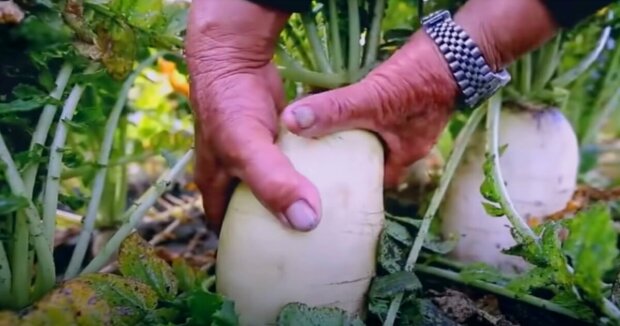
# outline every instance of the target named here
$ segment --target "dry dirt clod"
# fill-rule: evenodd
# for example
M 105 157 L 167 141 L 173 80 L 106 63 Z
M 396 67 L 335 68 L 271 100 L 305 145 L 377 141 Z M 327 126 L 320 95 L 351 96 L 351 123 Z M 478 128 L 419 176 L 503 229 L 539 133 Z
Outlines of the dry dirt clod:
M 16 24 L 20 23 L 23 19 L 25 15 L 19 6 L 12 1 L 0 1 L 0 24 Z
M 478 309 L 474 301 L 471 300 L 468 296 L 461 292 L 450 289 L 447 289 L 446 291 L 436 296 L 431 300 L 449 317 L 459 323 L 464 323 L 471 318 L 478 315 Z

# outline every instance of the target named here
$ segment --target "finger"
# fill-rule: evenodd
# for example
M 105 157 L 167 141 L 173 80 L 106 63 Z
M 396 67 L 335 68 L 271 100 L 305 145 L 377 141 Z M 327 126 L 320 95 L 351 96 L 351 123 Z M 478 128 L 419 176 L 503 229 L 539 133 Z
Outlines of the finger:
M 223 170 L 219 170 L 213 173 L 212 179 L 207 182 L 203 183 L 204 187 L 201 191 L 203 199 L 203 205 L 209 226 L 218 234 L 221 229 L 226 211 L 235 183 Z
M 285 220 L 295 229 L 301 231 L 309 231 L 315 228 L 320 223 L 321 206 L 320 197 L 317 189 L 308 179 L 296 171 L 290 161 L 273 142 L 270 137 L 255 133 L 253 140 L 248 140 L 241 155 L 243 164 L 239 172 L 239 177 L 246 182 L 257 198 L 262 204 L 279 218 Z
M 277 111 L 279 113 L 285 108 L 286 104 L 286 94 L 281 77 L 277 69 L 274 65 L 268 65 L 263 68 L 263 72 L 262 72 L 264 79 L 267 83 L 270 92 L 273 98 L 274 103 Z
M 369 83 L 359 83 L 305 97 L 288 106 L 282 114 L 282 120 L 287 129 L 296 134 L 307 137 L 320 137 L 335 132 L 350 129 L 360 128 L 374 130 L 375 122 L 373 115 L 377 115 L 379 110 L 378 91 Z

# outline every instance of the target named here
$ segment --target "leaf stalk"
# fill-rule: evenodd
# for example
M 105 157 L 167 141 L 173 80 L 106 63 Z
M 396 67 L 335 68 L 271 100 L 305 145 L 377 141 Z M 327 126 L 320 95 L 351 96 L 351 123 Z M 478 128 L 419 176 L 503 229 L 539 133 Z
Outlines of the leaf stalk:
M 157 200 L 168 188 L 170 184 L 180 176 L 194 156 L 194 149 L 190 149 L 185 153 L 167 173 L 161 176 L 155 185 L 151 186 L 125 214 L 123 220 L 126 221 L 117 231 L 103 248 L 99 254 L 84 268 L 80 275 L 96 272 L 103 268 L 120 246 L 122 242 L 132 231 L 151 207 L 155 204 Z
M 479 106 L 471 115 L 459 134 L 455 143 L 453 151 L 448 160 L 444 171 L 440 179 L 438 188 L 433 194 L 429 205 L 423 217 L 422 223 L 415 240 L 411 248 L 405 263 L 405 271 L 412 271 L 420 253 L 432 221 L 442 201 L 470 140 L 472 136 L 485 114 L 485 110 Z M 385 326 L 392 326 L 396 320 L 396 316 L 398 312 L 403 299 L 404 293 L 400 292 L 392 301 L 389 308 L 386 319 L 383 324 Z
M 163 52 L 157 52 L 141 62 L 127 79 L 125 80 L 105 126 L 103 139 L 97 163 L 99 167 L 96 173 L 93 185 L 91 198 L 87 210 L 84 223 L 65 275 L 65 280 L 75 277 L 78 273 L 83 263 L 84 259 L 93 231 L 104 188 L 108 166 L 110 154 L 112 148 L 115 131 L 118 126 L 119 119 L 127 101 L 128 95 L 135 80 L 145 68 L 153 64 L 153 62 L 163 55 Z

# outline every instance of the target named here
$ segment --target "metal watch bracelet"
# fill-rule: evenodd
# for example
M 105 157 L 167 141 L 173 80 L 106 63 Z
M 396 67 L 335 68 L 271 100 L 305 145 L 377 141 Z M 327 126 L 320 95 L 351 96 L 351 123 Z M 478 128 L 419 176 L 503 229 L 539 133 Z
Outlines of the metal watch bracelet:
M 453 21 L 449 11 L 441 10 L 425 17 L 422 21 L 422 25 L 425 31 L 436 44 L 446 60 L 462 94 L 461 100 L 470 109 L 477 107 L 510 81 L 512 76 L 504 69 L 494 72 L 486 61 L 477 45 L 462 28 Z

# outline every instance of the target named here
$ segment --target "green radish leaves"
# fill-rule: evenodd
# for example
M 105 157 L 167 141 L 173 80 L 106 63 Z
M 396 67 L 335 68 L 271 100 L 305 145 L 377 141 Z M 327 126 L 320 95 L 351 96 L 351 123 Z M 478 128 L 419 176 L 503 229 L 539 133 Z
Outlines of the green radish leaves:
M 316 325 L 335 326 L 365 326 L 361 319 L 351 317 L 342 310 L 335 308 L 320 308 L 310 307 L 301 303 L 289 303 L 281 310 L 276 322 L 277 326 L 312 326 Z
M 374 279 L 370 287 L 369 296 L 371 299 L 380 298 L 390 298 L 401 292 L 408 291 L 416 291 L 422 288 L 422 285 L 416 275 L 411 272 L 402 271 L 394 273 L 388 275 L 379 277 Z
M 211 292 L 207 289 L 210 284 L 205 273 L 192 266 L 185 260 L 177 259 L 170 264 L 157 256 L 153 248 L 135 233 L 123 242 L 119 255 L 119 264 L 121 275 L 109 273 L 94 273 L 84 274 L 63 283 L 42 299 L 35 303 L 34 307 L 21 316 L 10 313 L 0 313 L 0 325 L 72 325 L 173 325 L 196 326 L 200 325 L 235 326 L 239 324 L 238 317 L 235 311 L 234 303 L 221 295 Z
M 27 198 L 21 197 L 11 194 L 4 195 L 0 194 L 0 217 L 13 213 L 28 206 Z
M 156 255 L 153 248 L 135 232 L 124 241 L 120 248 L 119 261 L 119 268 L 123 275 L 136 279 L 152 287 L 161 298 L 172 299 L 177 294 L 178 286 L 177 280 L 175 279 L 173 269 L 162 259 Z
M 378 264 L 389 273 L 393 273 L 402 271 L 410 247 L 412 246 L 421 224 L 421 220 L 408 217 L 403 217 L 387 214 L 384 229 L 381 234 L 378 249 Z M 430 252 L 438 254 L 445 254 L 451 251 L 456 244 L 458 239 L 441 239 L 438 234 L 429 233 L 424 240 L 423 248 Z
M 521 257 L 532 264 L 532 269 L 510 280 L 506 285 L 507 289 L 518 293 L 531 294 L 539 290 L 545 290 L 553 294 L 552 301 L 574 311 L 578 311 L 580 316 L 588 320 L 592 318 L 594 313 L 591 309 L 598 309 L 598 313 L 609 308 L 609 302 L 605 302 L 607 298 L 607 291 L 603 284 L 604 279 L 613 268 L 618 256 L 618 250 L 617 246 L 618 237 L 613 225 L 610 209 L 602 204 L 596 204 L 578 213 L 574 217 L 559 221 L 548 221 L 539 226 L 536 231 L 542 242 L 538 243 L 524 241 L 503 252 Z M 618 291 L 616 284 L 612 290 L 612 299 Z
M 564 251 L 571 261 L 574 267 L 575 284 L 580 287 L 585 296 L 597 304 L 601 304 L 604 296 L 601 281 L 603 277 L 613 266 L 618 254 L 618 250 L 616 246 L 618 238 L 608 207 L 598 204 L 585 211 L 580 213 L 566 223 L 569 234 L 564 244 Z
M 483 202 L 482 204 L 487 214 L 493 217 L 500 217 L 505 215 L 504 209 L 500 203 L 500 194 L 495 184 L 495 180 L 492 173 L 493 167 L 493 156 L 488 153 L 487 152 L 485 161 L 483 165 L 484 179 L 480 187 L 480 194 L 489 202 Z M 499 152 L 500 156 L 504 153 L 508 145 L 507 143 L 499 148 Z
M 487 264 L 483 263 L 471 263 L 461 270 L 459 274 L 462 279 L 467 282 L 476 281 L 482 281 L 491 283 L 499 285 L 505 285 L 511 280 L 507 276 L 503 275 L 500 271 Z
M 574 312 L 580 317 L 586 321 L 594 321 L 596 318 L 596 312 L 591 308 L 587 305 L 583 304 L 573 291 L 566 290 L 558 293 L 550 301 L 568 309 Z

